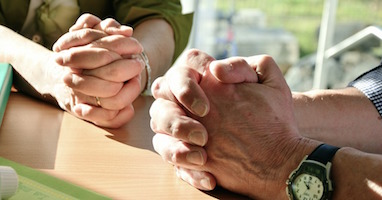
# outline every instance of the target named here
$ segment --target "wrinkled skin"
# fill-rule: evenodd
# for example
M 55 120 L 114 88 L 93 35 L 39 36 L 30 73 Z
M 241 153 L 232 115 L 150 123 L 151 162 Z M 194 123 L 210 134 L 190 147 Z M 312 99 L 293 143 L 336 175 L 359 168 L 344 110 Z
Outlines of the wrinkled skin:
M 221 61 L 214 61 L 210 58 L 204 63 L 205 69 L 195 73 L 195 78 L 193 84 L 199 83 L 208 100 L 208 113 L 204 116 L 199 117 L 190 113 L 192 103 L 185 103 L 184 99 L 161 92 L 170 90 L 174 94 L 180 94 L 184 97 L 187 92 L 179 93 L 171 86 L 167 85 L 168 79 L 177 79 L 166 75 L 154 88 L 154 95 L 157 99 L 154 103 L 150 111 L 152 118 L 151 124 L 154 131 L 158 133 L 153 139 L 153 143 L 156 150 L 163 158 L 177 167 L 179 176 L 192 185 L 201 189 L 213 189 L 216 183 L 230 190 L 251 196 L 257 199 L 279 199 L 286 198 L 285 189 L 285 182 L 290 172 L 301 159 L 295 152 L 302 151 L 300 143 L 306 142 L 299 134 L 294 117 L 291 93 L 280 71 L 274 61 L 269 56 L 255 56 L 248 58 L 232 58 Z M 190 143 L 186 135 L 190 129 L 198 129 L 199 132 L 203 132 L 203 127 L 208 135 L 208 143 L 206 139 L 198 145 Z M 190 66 L 190 60 L 200 60 L 200 56 L 207 58 L 206 54 L 191 52 L 185 62 Z M 227 72 L 247 72 L 241 76 L 229 76 Z M 198 157 L 198 154 L 189 154 L 193 152 L 200 153 L 196 163 L 187 162 L 192 157 Z M 166 114 L 165 110 L 170 108 L 171 112 Z M 175 136 L 182 139 L 176 139 L 167 135 Z M 176 102 L 181 102 L 185 107 L 181 106 Z M 251 68 L 255 73 L 248 72 Z
M 202 79 L 200 85 L 206 93 L 211 105 L 210 110 L 207 116 L 197 119 L 206 127 L 209 137 L 209 141 L 205 147 L 208 156 L 208 160 L 206 164 L 206 170 L 215 176 L 218 184 L 226 188 L 243 193 L 256 189 L 258 191 L 267 191 L 266 183 L 279 182 L 279 187 L 285 187 L 284 183 L 278 180 L 286 180 L 286 177 L 280 178 L 278 172 L 294 149 L 288 149 L 290 145 L 288 140 L 296 136 L 291 133 L 296 133 L 297 128 L 290 125 L 294 121 L 291 105 L 291 97 L 288 90 L 272 84 L 269 85 L 265 82 L 258 84 L 254 83 L 234 84 L 223 84 L 216 81 L 208 72 Z M 285 114 L 280 112 L 280 110 L 290 110 L 291 112 Z M 272 99 L 272 102 L 268 101 L 268 97 Z M 251 189 L 247 187 L 258 186 Z

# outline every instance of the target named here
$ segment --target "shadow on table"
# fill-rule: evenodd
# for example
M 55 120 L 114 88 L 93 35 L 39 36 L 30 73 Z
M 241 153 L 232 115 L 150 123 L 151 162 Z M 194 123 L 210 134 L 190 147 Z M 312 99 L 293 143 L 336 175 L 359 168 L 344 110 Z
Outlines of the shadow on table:
M 55 165 L 58 141 L 60 134 L 61 123 L 63 118 L 63 111 L 49 104 L 43 104 L 38 100 L 28 97 L 16 92 L 12 92 L 9 98 L 2 125 L 0 129 L 0 156 L 1 156 L 34 168 L 49 169 L 53 169 Z
M 235 193 L 229 191 L 221 187 L 217 187 L 212 191 L 204 192 L 207 194 L 215 198 L 222 200 L 251 200 L 251 198 Z
M 134 102 L 134 107 L 137 112 L 132 120 L 128 124 L 123 127 L 119 129 L 105 129 L 112 135 L 108 135 L 109 138 L 117 141 L 127 145 L 142 149 L 151 150 L 149 151 L 155 152 L 152 143 L 152 138 L 154 135 L 150 127 L 150 118 L 148 114 L 151 105 L 154 99 L 147 98 L 143 101 L 138 101 Z M 218 199 L 228 200 L 233 199 L 237 200 L 240 199 L 250 199 L 250 198 L 231 192 L 220 187 L 216 187 L 213 191 L 203 192 L 208 195 Z
M 153 101 L 153 98 L 143 98 L 143 101 L 134 101 L 134 108 L 136 111 L 135 115 L 129 123 L 122 127 L 118 129 L 104 129 L 112 135 L 106 136 L 110 138 L 117 141 L 137 148 L 149 150 L 155 152 L 152 143 L 152 138 L 154 135 L 150 127 L 150 117 L 148 113 L 151 105 Z

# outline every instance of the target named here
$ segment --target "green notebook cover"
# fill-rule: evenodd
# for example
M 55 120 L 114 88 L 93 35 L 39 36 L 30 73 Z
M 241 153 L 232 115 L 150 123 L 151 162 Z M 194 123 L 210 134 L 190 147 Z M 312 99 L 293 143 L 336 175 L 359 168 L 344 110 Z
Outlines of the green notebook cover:
M 6 107 L 10 93 L 11 88 L 12 84 L 12 67 L 10 64 L 4 63 L 0 63 L 0 127 L 1 125 Z
M 4 158 L 0 157 L 0 166 L 10 166 L 17 172 L 19 181 L 19 185 L 16 193 L 8 199 L 11 200 L 36 200 L 40 199 L 49 200 L 59 200 L 63 199 L 68 200 L 84 199 L 95 200 L 99 200 L 110 199 L 94 192 L 77 186 L 65 181 L 36 170 L 22 165 Z

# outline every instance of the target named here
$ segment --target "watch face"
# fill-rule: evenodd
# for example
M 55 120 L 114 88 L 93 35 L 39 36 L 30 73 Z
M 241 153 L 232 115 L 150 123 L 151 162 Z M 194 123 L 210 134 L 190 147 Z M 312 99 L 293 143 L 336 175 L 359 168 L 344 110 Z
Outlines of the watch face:
M 321 180 L 315 176 L 308 174 L 299 174 L 295 179 L 292 184 L 292 188 L 295 198 L 301 200 L 319 200 L 323 196 L 324 188 L 323 184 Z
M 329 146 L 324 144 L 325 145 L 321 145 L 308 156 L 305 156 L 297 168 L 298 169 L 293 170 L 286 182 L 287 185 L 286 190 L 289 199 L 294 200 L 313 200 L 330 199 L 333 191 L 333 184 L 330 178 L 330 170 L 332 165 L 330 161 L 333 156 L 338 149 L 338 148 Z

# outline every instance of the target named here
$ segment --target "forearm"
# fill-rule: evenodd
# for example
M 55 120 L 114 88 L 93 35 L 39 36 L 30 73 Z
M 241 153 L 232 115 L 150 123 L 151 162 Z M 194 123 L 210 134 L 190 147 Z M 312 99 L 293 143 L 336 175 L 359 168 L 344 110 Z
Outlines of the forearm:
M 0 48 L 0 62 L 10 63 L 13 67 L 15 71 L 13 83 L 16 88 L 20 91 L 27 93 L 36 97 L 43 98 L 52 102 L 52 99 L 50 98 L 51 92 L 49 88 L 53 82 L 54 77 L 49 76 L 49 70 L 63 70 L 56 66 L 51 66 L 51 69 L 46 69 L 47 63 L 52 63 L 52 52 L 42 46 L 35 43 L 13 31 L 3 26 L 0 26 Z M 59 75 L 63 73 L 56 72 L 58 73 L 50 73 Z
M 168 70 L 172 63 L 172 59 L 174 54 L 175 44 L 173 33 L 171 26 L 164 20 L 160 19 L 151 19 L 143 22 L 137 26 L 134 30 L 133 36 L 143 45 L 145 52 L 148 56 L 151 68 L 151 82 L 155 80 L 158 77 L 164 74 Z M 147 81 L 146 73 L 145 69 L 142 73 L 141 86 L 143 91 Z
M 369 99 L 356 89 L 351 87 L 339 90 L 318 90 L 302 93 L 293 93 L 295 114 L 301 134 L 304 136 L 338 146 L 349 146 L 363 150 L 363 151 L 381 153 L 382 149 L 380 142 L 382 138 L 382 121 L 376 109 Z
M 352 148 L 341 148 L 336 154 L 333 160 L 332 171 L 331 175 L 335 185 L 333 199 L 382 199 L 382 180 L 381 176 L 382 170 L 382 157 L 379 155 L 364 153 Z

